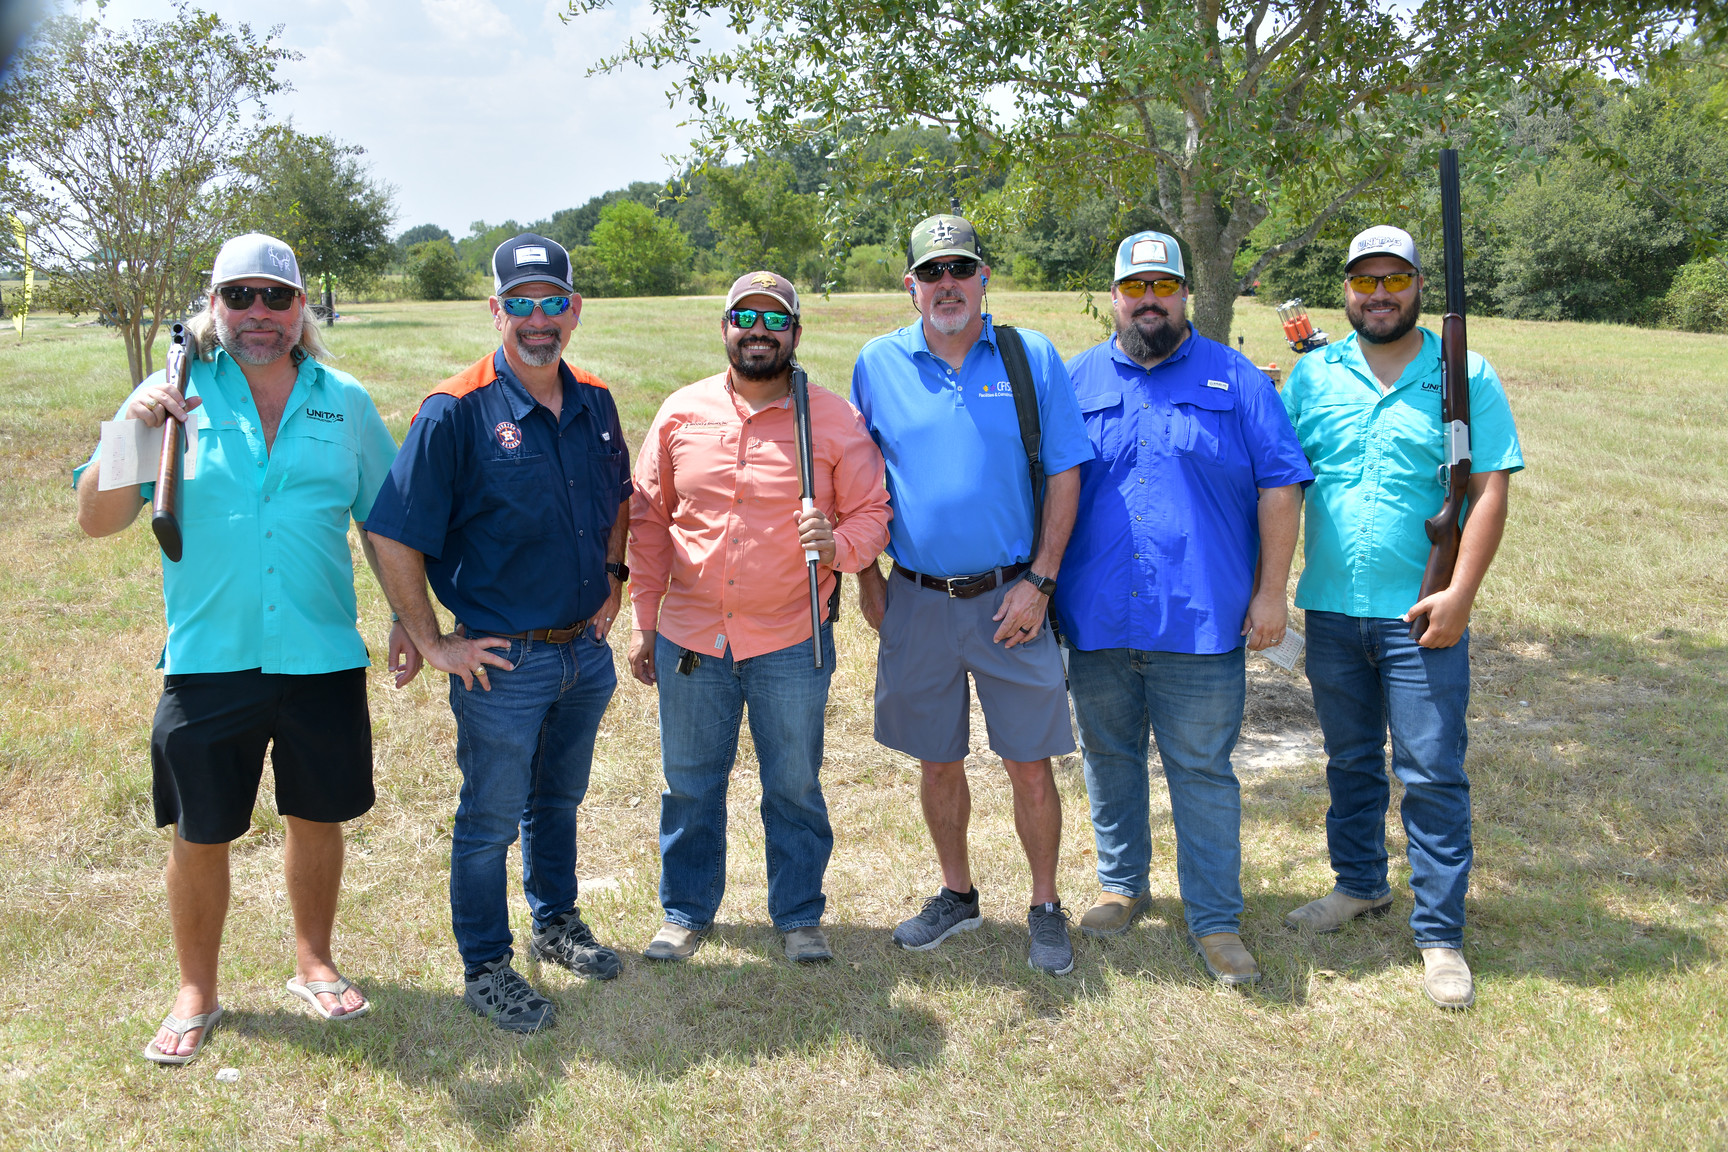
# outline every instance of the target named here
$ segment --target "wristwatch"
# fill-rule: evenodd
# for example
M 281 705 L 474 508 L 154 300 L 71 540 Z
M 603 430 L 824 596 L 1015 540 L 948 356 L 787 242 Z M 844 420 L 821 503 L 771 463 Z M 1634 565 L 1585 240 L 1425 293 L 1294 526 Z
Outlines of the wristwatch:
M 1024 579 L 1039 592 L 1047 596 L 1053 596 L 1057 586 L 1057 582 L 1055 578 L 1043 576 L 1029 569 L 1025 574 Z
M 621 584 L 629 582 L 629 569 L 626 564 L 615 562 L 607 562 L 604 569 L 609 575 L 616 576 Z

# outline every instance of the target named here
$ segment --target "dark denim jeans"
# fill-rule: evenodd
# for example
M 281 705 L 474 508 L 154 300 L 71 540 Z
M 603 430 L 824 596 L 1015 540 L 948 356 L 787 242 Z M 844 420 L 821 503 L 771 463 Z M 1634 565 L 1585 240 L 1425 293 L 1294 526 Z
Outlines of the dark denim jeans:
M 1464 902 L 1473 858 L 1469 782 L 1464 769 L 1469 680 L 1468 632 L 1450 649 L 1425 649 L 1409 639 L 1409 625 L 1401 619 L 1362 618 L 1312 610 L 1307 612 L 1307 672 L 1324 738 L 1330 803 L 1326 824 L 1329 853 L 1339 890 L 1357 899 L 1377 899 L 1390 893 L 1384 819 L 1391 799 L 1385 752 L 1388 733 L 1392 743 L 1392 769 L 1405 788 L 1400 813 L 1406 833 L 1414 906 L 1410 922 L 1418 947 L 1461 947 L 1465 916 Z
M 818 776 L 823 754 L 824 713 L 835 659 L 831 627 L 822 626 L 823 669 L 814 669 L 811 641 L 741 660 L 704 653 L 689 676 L 676 671 L 682 648 L 660 635 L 655 650 L 663 766 L 668 788 L 662 794 L 660 837 L 662 864 L 660 896 L 667 920 L 694 930 L 705 930 L 713 921 L 723 897 L 726 877 L 727 818 L 726 795 L 746 707 L 761 774 L 769 917 L 781 932 L 820 923 L 825 907 L 823 880 L 834 842 Z
M 524 892 L 536 926 L 541 926 L 576 907 L 576 813 L 587 789 L 597 728 L 617 684 L 611 651 L 590 631 L 564 644 L 516 640 L 496 650 L 513 664 L 511 670 L 490 668 L 491 691 L 464 688 L 459 678 L 451 677 L 450 704 L 458 726 L 457 757 L 463 780 L 453 833 L 450 891 L 454 932 L 463 962 L 470 971 L 505 954 L 512 946 L 506 887 L 506 851 L 520 829 Z
M 1240 734 L 1245 698 L 1245 650 L 1219 654 L 1191 654 L 1119 649 L 1069 652 L 1069 678 L 1079 726 L 1098 860 L 1098 878 L 1103 889 L 1133 898 L 1148 890 L 1150 855 L 1148 739 L 1156 739 L 1168 787 L 1177 842 L 1177 876 L 1189 929 L 1195 936 L 1238 931 L 1243 902 L 1240 880 L 1240 788 L 1229 759 Z

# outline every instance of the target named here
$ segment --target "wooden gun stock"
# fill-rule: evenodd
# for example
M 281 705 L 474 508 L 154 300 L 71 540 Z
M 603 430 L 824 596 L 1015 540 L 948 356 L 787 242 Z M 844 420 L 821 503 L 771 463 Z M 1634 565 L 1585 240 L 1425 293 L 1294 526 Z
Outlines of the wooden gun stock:
M 157 477 L 155 486 L 151 527 L 165 556 L 172 562 L 180 562 L 183 552 L 183 539 L 177 516 L 179 503 L 178 497 L 182 460 L 182 423 L 165 412 Z M 185 397 L 192 353 L 189 344 L 189 336 L 184 324 L 176 323 L 171 327 L 171 342 L 167 358 L 167 382 Z

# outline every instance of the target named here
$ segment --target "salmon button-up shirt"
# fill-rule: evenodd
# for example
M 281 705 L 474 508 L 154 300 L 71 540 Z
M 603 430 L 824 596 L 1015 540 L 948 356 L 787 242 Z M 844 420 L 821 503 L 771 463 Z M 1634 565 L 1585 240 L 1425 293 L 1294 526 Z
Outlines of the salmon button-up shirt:
M 745 659 L 800 643 L 812 637 L 806 562 L 797 527 L 801 504 L 794 416 L 790 396 L 756 412 L 736 395 L 726 372 L 678 389 L 660 408 L 637 460 L 631 510 L 630 591 L 636 629 L 659 631 L 671 641 L 696 653 Z M 835 564 L 819 568 L 823 618 L 838 572 L 857 572 L 875 559 L 887 542 L 890 516 L 882 456 L 852 404 L 819 386 L 809 388 L 816 506 L 834 527 Z

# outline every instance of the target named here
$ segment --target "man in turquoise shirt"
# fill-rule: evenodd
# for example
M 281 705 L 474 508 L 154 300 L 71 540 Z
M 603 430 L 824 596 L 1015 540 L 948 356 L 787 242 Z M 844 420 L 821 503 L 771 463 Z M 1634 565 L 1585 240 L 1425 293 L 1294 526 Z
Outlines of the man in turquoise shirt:
M 1517 434 L 1500 381 L 1488 363 L 1474 352 L 1468 356 L 1472 464 L 1467 520 L 1450 586 L 1420 599 L 1420 585 L 1430 546 L 1422 524 L 1441 506 L 1440 339 L 1417 325 L 1422 277 L 1416 245 L 1404 230 L 1377 225 L 1353 239 L 1346 262 L 1346 312 L 1356 334 L 1298 361 L 1282 397 L 1314 473 L 1305 519 L 1305 565 L 1295 603 L 1306 612 L 1309 678 L 1328 757 L 1328 849 L 1337 884 L 1331 893 L 1289 913 L 1290 925 L 1325 933 L 1364 913 L 1382 914 L 1392 904 L 1384 830 L 1390 790 L 1385 765 L 1386 738 L 1392 736 L 1392 768 L 1405 787 L 1400 816 L 1406 829 L 1414 907 L 1409 921 L 1425 963 L 1424 991 L 1440 1007 L 1465 1008 L 1474 1002 L 1473 978 L 1462 954 L 1464 902 L 1473 855 L 1465 758 L 1469 691 L 1468 618 L 1505 526 L 1510 474 L 1524 467 Z M 1410 622 L 1426 613 L 1430 622 L 1420 641 L 1409 639 Z
M 353 378 L 319 363 L 324 351 L 291 248 L 273 237 L 251 234 L 228 240 L 216 258 L 207 310 L 188 323 L 197 346 L 184 396 L 157 372 L 131 393 L 116 416 L 158 427 L 169 414 L 196 429 L 196 450 L 186 460 L 178 513 L 185 545 L 180 562 L 162 561 L 168 636 L 163 653 L 165 683 L 152 734 L 153 791 L 158 826 L 176 825 L 166 875 L 181 984 L 173 1009 L 143 1054 L 154 1063 L 186 1063 L 223 1014 L 216 993 L 219 952 L 229 890 L 228 843 L 248 831 L 267 744 L 271 746 L 277 805 L 286 825 L 285 868 L 296 928 L 297 970 L 286 989 L 326 1019 L 354 1020 L 371 1005 L 333 966 L 331 940 L 343 859 L 342 822 L 367 812 L 374 799 L 365 676 L 369 653 L 358 631 L 348 522 L 364 522 L 396 450 L 368 394 Z M 154 483 L 102 487 L 100 449 L 75 473 L 79 525 L 91 537 L 119 533 L 153 497 Z M 417 670 L 419 657 L 398 625 L 389 643 L 402 680 Z

